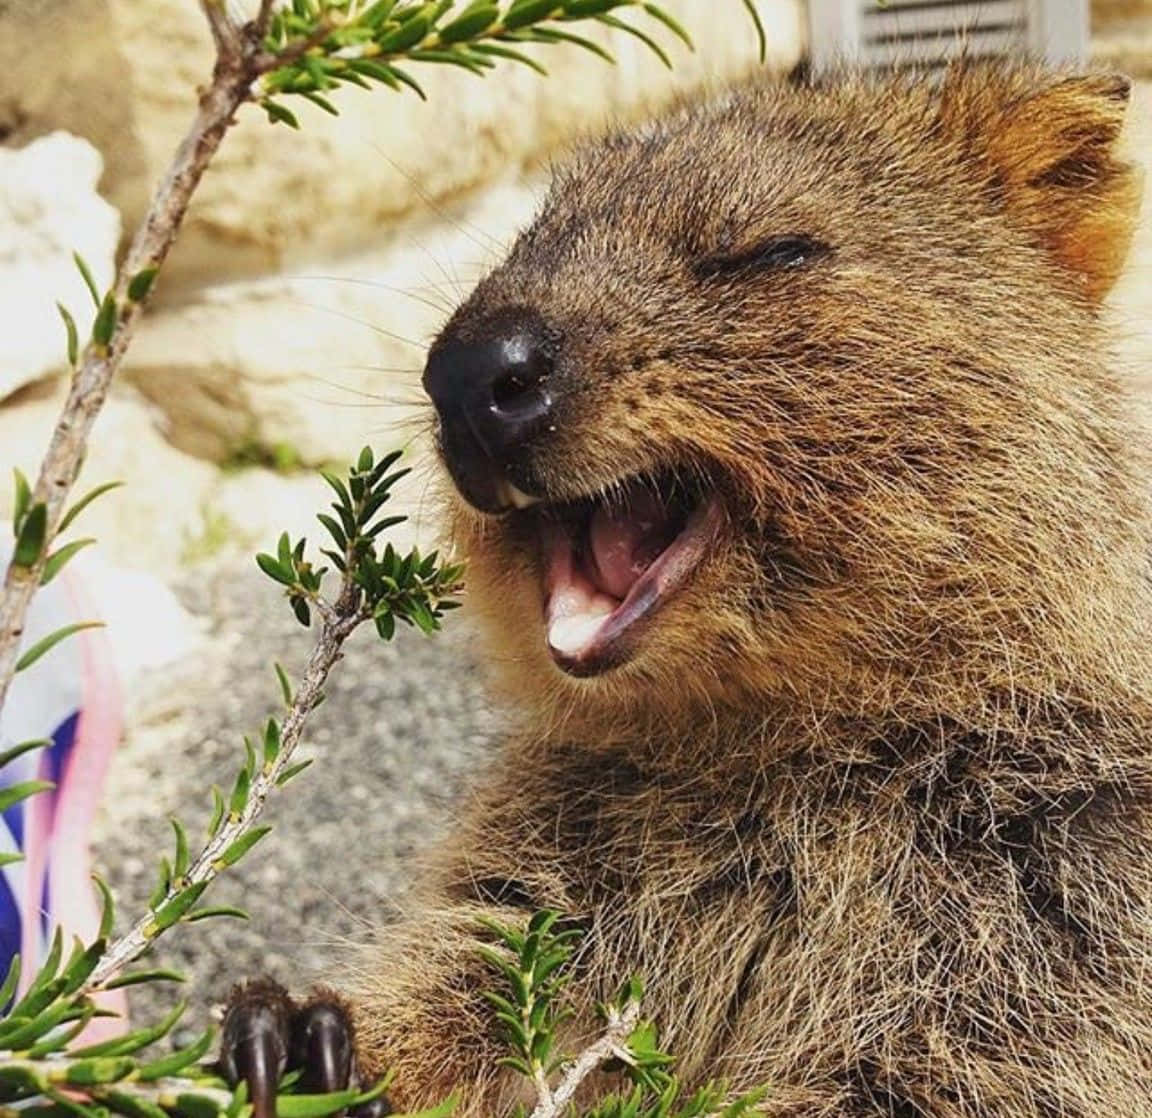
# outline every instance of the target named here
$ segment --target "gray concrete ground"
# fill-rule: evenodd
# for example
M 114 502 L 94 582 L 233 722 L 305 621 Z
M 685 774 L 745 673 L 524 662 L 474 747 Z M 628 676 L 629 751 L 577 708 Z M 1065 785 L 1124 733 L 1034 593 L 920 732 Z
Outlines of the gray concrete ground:
M 339 945 L 364 936 L 371 925 L 388 917 L 405 881 L 405 863 L 413 851 L 428 842 L 449 817 L 451 803 L 479 767 L 496 723 L 484 706 L 477 671 L 466 656 L 466 621 L 431 639 L 405 629 L 387 646 L 366 629 L 355 635 L 307 734 L 314 765 L 271 800 L 265 817 L 276 828 L 246 859 L 217 882 L 204 902 L 239 905 L 252 914 L 249 923 L 225 918 L 176 929 L 159 942 L 148 964 L 178 967 L 188 974 L 189 1025 L 201 1025 L 235 979 L 259 973 L 273 974 L 293 986 L 305 986 L 337 964 Z M 310 635 L 296 624 L 275 586 L 248 562 L 233 561 L 188 575 L 179 590 L 188 608 L 209 620 L 210 638 L 195 662 L 165 674 L 147 691 L 110 775 L 93 861 L 114 887 L 122 919 L 144 912 L 160 856 L 173 849 L 168 815 L 179 816 L 194 838 L 204 833 L 213 782 L 229 788 L 243 756 L 242 734 L 258 727 L 278 703 L 279 690 L 270 664 L 276 659 L 298 670 L 310 647 Z M 172 989 L 148 985 L 132 995 L 133 1015 L 142 1021 L 172 1004 Z

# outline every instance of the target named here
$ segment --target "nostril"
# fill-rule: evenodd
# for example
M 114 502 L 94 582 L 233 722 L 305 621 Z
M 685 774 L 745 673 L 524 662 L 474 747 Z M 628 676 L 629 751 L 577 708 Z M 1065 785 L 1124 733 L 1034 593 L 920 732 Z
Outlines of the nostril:
M 541 386 L 546 378 L 542 372 L 532 376 L 522 371 L 512 371 L 498 377 L 492 385 L 492 395 L 494 403 L 498 411 L 512 411 L 538 405 L 542 398 Z

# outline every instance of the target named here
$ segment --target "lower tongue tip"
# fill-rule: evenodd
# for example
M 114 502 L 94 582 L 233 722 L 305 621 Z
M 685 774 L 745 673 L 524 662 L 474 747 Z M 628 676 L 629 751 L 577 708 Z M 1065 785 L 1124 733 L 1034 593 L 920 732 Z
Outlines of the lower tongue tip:
M 577 615 L 556 618 L 551 623 L 548 634 L 548 642 L 553 651 L 565 657 L 577 657 L 591 645 L 606 620 L 606 616 Z

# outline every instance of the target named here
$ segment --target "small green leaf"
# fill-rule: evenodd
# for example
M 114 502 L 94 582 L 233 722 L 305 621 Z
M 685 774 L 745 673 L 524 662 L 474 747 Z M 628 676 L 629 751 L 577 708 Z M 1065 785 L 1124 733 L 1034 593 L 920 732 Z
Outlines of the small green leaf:
M 285 769 L 276 779 L 276 785 L 279 787 L 285 785 L 297 775 L 309 767 L 313 763 L 313 759 L 310 758 L 294 764 Z
M 73 252 L 73 259 L 92 297 L 95 306 L 99 311 L 101 304 L 101 298 L 95 281 L 88 265 L 78 252 Z
M 417 81 L 404 71 L 394 65 L 382 64 L 382 69 L 386 71 L 395 81 L 408 87 L 423 101 L 427 101 L 427 94 Z
M 23 517 L 14 553 L 11 562 L 13 566 L 31 570 L 40 558 L 44 548 L 47 526 L 47 505 L 42 501 L 31 506 Z
M 13 468 L 15 493 L 13 517 L 14 534 L 19 537 L 21 526 L 30 504 L 32 493 L 30 485 L 26 477 L 20 469 Z
M 185 1092 L 176 1096 L 171 1105 L 173 1110 L 183 1118 L 220 1118 L 220 1110 L 215 1100 L 210 1097 L 189 1092 Z
M 767 52 L 767 40 L 765 28 L 756 4 L 755 0 L 743 0 L 744 5 L 753 21 L 757 36 L 758 43 L 759 59 L 762 63 L 765 61 Z
M 517 62 L 530 68 L 542 76 L 548 76 L 548 70 L 535 59 L 521 52 L 509 47 L 493 43 L 480 42 L 472 45 L 471 51 L 478 53 Z
M 250 918 L 248 913 L 237 907 L 221 905 L 194 910 L 185 917 L 184 923 L 192 923 L 203 919 L 219 917 L 229 917 L 246 920 Z
M 290 567 L 286 568 L 272 556 L 266 553 L 259 553 L 255 558 L 258 565 L 263 572 L 271 578 L 280 583 L 287 586 L 293 586 L 296 582 L 295 574 Z
M 5 811 L 10 807 L 40 792 L 55 788 L 55 784 L 48 781 L 32 780 L 14 784 L 0 790 L 0 812 Z
M 377 45 L 382 54 L 400 54 L 414 47 L 426 38 L 433 24 L 427 11 L 418 11 L 393 31 L 379 39 Z
M 71 1063 L 65 1070 L 64 1081 L 70 1085 L 81 1086 L 111 1083 L 123 1079 L 135 1069 L 135 1062 L 129 1058 L 105 1057 L 97 1057 Z
M 505 15 L 503 23 L 506 28 L 512 30 L 530 25 L 539 22 L 556 14 L 561 10 L 561 5 L 554 0 L 517 0 L 509 9 Z
M 103 957 L 107 945 L 105 939 L 99 938 L 86 948 L 78 942 L 78 950 L 62 974 L 65 983 L 64 994 L 69 995 L 77 991 L 87 980 Z
M 92 339 L 95 344 L 102 347 L 107 347 L 111 340 L 117 323 L 118 307 L 114 294 L 110 291 L 104 298 L 93 324 L 92 331 Z
M 271 717 L 266 726 L 264 736 L 264 763 L 265 767 L 271 766 L 275 762 L 279 755 L 281 747 L 281 733 L 279 724 Z
M 173 878 L 178 881 L 183 878 L 188 869 L 189 859 L 189 850 L 186 830 L 177 818 L 170 816 L 170 822 L 175 833 L 176 847 L 172 871 Z
M 181 983 L 186 981 L 185 976 L 176 970 L 160 968 L 120 975 L 101 985 L 101 990 L 110 990 L 158 981 L 169 981 Z
M 299 120 L 291 110 L 277 102 L 266 98 L 259 103 L 272 123 L 283 123 L 294 129 L 300 130 Z
M 180 921 L 198 900 L 208 886 L 209 881 L 200 881 L 185 887 L 154 912 L 151 924 L 152 935 L 156 935 Z
M 691 51 L 695 51 L 695 45 L 689 34 L 679 22 L 670 14 L 654 3 L 645 3 L 641 6 L 647 14 L 661 23 L 673 33 Z
M 61 302 L 56 302 L 57 308 L 66 330 L 66 349 L 69 365 L 74 368 L 77 364 L 79 355 L 79 342 L 78 329 L 74 318 L 68 309 Z
M 293 700 L 293 694 L 291 684 L 289 678 L 281 664 L 275 662 L 274 667 L 281 689 L 283 699 L 286 706 L 291 707 Z
M 189 1047 L 175 1052 L 143 1066 L 138 1069 L 137 1079 L 144 1082 L 177 1075 L 185 1068 L 196 1063 L 207 1053 L 213 1042 L 213 1033 L 208 1031 Z
M 65 532 L 75 519 L 86 507 L 103 494 L 117 488 L 122 487 L 125 483 L 117 481 L 100 484 L 82 498 L 64 515 L 57 529 L 58 534 Z
M 339 112 L 335 106 L 325 97 L 313 91 L 305 90 L 300 90 L 299 95 L 316 105 L 331 116 L 338 116 Z
M 160 862 L 160 871 L 157 883 L 149 897 L 148 904 L 150 909 L 155 910 L 162 905 L 171 890 L 172 878 L 171 865 L 167 857 L 163 857 Z
M 60 642 L 73 634 L 88 629 L 104 627 L 104 622 L 85 622 L 71 624 L 53 632 L 34 645 L 23 654 L 17 662 L 15 669 L 17 673 L 27 669 Z
M 127 292 L 129 300 L 138 303 L 144 300 L 152 289 L 158 271 L 158 267 L 148 267 L 135 274 L 129 282 Z
M 184 1014 L 187 1003 L 181 1000 L 155 1025 L 125 1034 L 71 1053 L 72 1056 L 95 1057 L 122 1056 L 137 1052 L 158 1040 L 168 1035 Z
M 237 819 L 242 814 L 247 803 L 250 787 L 251 778 L 247 768 L 243 768 L 238 773 L 228 805 L 229 815 Z
M 23 742 L 0 753 L 0 769 L 27 752 L 37 749 L 45 748 L 53 744 L 52 739 L 36 739 Z
M 97 542 L 94 538 L 83 538 L 65 545 L 49 555 L 45 562 L 41 579 L 41 586 L 49 584 L 70 560 L 79 552 Z
M 100 894 L 101 900 L 101 918 L 98 933 L 98 938 L 107 939 L 112 930 L 114 918 L 114 901 L 109 887 L 100 875 L 93 873 L 92 878 Z
M 102 1103 L 125 1118 L 170 1118 L 163 1107 L 143 1096 L 110 1088 L 100 1091 L 100 1099 Z
M 216 868 L 225 868 L 236 863 L 272 829 L 268 824 L 253 829 L 236 840 L 220 855 L 215 864 Z
M 278 1118 L 320 1118 L 344 1110 L 359 1097 L 360 1092 L 356 1090 L 346 1090 L 329 1094 L 311 1095 L 284 1095 L 278 1098 L 276 1108 Z
M 458 17 L 439 30 L 439 37 L 442 43 L 450 44 L 473 38 L 484 32 L 499 18 L 500 12 L 499 6 L 494 3 L 485 3 L 470 6 Z
M 4 1012 L 7 1004 L 15 992 L 18 985 L 21 972 L 21 962 L 19 954 L 13 956 L 3 983 L 0 987 L 0 1012 Z
M 597 17 L 598 21 L 614 29 L 633 36 L 645 45 L 661 62 L 668 70 L 673 69 L 673 63 L 670 57 L 657 41 L 641 29 L 626 22 L 611 14 L 605 14 Z
M 223 822 L 226 811 L 226 802 L 220 788 L 215 785 L 211 788 L 213 800 L 213 812 L 208 827 L 209 837 L 215 836 Z

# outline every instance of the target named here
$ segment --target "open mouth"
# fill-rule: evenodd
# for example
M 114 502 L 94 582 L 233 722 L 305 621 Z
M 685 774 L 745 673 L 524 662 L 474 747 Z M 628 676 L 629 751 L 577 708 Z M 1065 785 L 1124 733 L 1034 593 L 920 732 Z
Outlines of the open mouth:
M 592 676 L 627 661 L 647 621 L 692 575 L 714 538 L 723 516 L 719 499 L 693 492 L 673 479 L 637 478 L 623 484 L 608 495 L 560 505 L 539 506 L 544 576 L 544 615 L 549 648 L 556 664 L 571 675 Z

